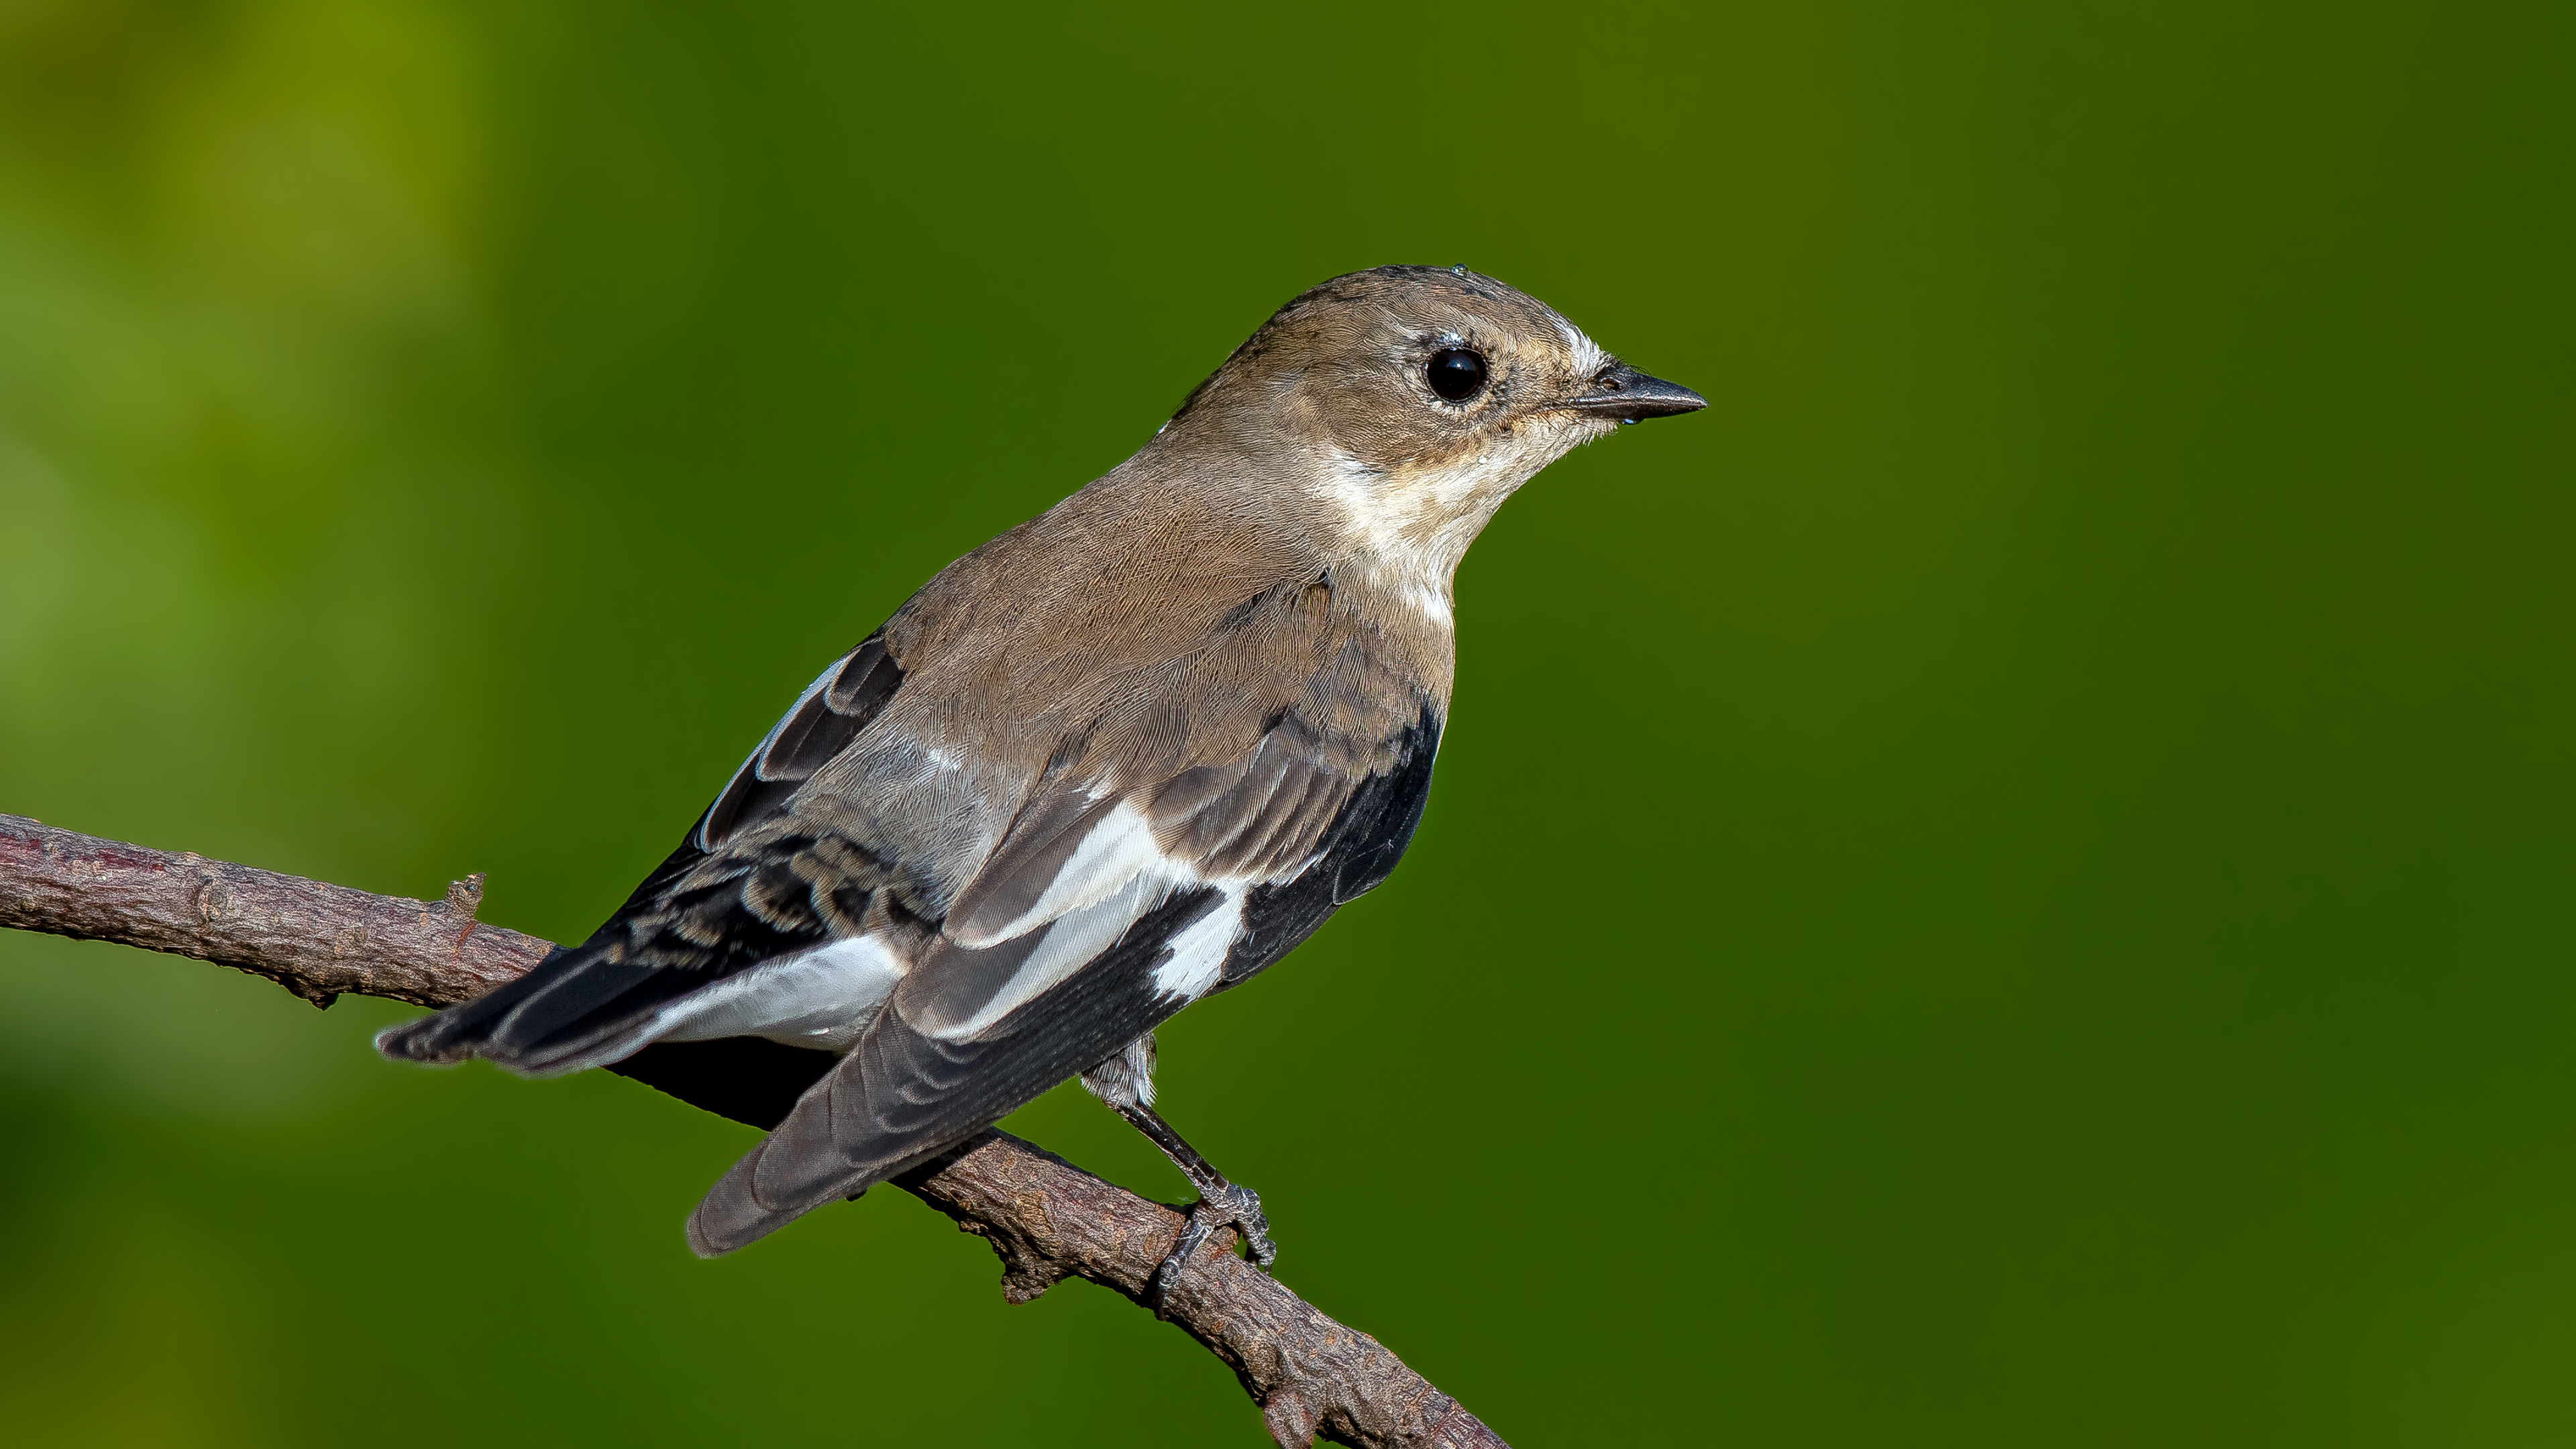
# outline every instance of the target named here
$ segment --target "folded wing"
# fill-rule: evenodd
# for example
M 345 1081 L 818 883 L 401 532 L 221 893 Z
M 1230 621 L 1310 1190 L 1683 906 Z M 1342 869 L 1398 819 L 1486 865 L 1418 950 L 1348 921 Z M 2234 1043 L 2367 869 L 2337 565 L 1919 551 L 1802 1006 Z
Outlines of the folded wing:
M 1311 933 L 1334 908 L 1384 879 L 1419 818 L 1437 745 L 1438 718 L 1426 701 L 1414 720 L 1359 752 L 1290 711 L 1245 756 L 1116 793 L 1064 787 L 1031 803 L 948 913 L 942 932 L 843 1061 L 709 1193 L 689 1222 L 690 1243 L 703 1255 L 731 1251 L 813 1208 L 897 1174 L 1120 1050 L 1202 995 L 1245 979 Z

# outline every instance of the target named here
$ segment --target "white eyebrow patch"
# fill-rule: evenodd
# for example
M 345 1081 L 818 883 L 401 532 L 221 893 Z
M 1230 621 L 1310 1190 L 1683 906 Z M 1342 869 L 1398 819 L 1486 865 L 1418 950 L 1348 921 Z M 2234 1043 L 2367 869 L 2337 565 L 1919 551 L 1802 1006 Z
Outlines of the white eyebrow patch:
M 1606 362 L 1606 356 L 1593 340 L 1562 318 L 1556 318 L 1556 325 L 1565 344 L 1574 357 L 1576 375 L 1588 379 Z

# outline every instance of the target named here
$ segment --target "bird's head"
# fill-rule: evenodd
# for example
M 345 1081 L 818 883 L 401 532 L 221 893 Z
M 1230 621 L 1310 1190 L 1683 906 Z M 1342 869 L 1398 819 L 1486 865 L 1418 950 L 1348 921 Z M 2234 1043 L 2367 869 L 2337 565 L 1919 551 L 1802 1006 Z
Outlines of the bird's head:
M 1207 461 L 1212 452 L 1240 463 L 1221 471 L 1278 495 L 1333 551 L 1447 595 L 1449 577 L 1468 545 L 1510 493 L 1570 449 L 1640 419 L 1694 411 L 1707 405 L 1699 394 L 1629 368 L 1536 298 L 1462 268 L 1389 266 L 1335 278 L 1287 303 L 1189 396 L 1159 442 Z

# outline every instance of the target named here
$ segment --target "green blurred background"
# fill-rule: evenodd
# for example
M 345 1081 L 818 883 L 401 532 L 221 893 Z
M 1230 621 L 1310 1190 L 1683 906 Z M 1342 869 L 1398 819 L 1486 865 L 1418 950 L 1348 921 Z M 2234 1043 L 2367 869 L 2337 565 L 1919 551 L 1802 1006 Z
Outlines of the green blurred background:
M 1142 15 L 431 0 L 13 0 L 0 6 L 0 810 L 410 896 L 489 870 L 486 919 L 559 938 L 584 933 L 665 850 L 800 685 L 949 559 L 1116 463 L 1278 302 L 1329 275 L 1386 261 L 1464 262 L 1523 287 L 1715 406 L 1569 457 L 1506 509 L 1461 573 L 1460 687 L 1431 808 L 1405 868 L 1257 986 L 1190 1012 L 1163 1037 L 1173 1119 L 1272 1205 L 1287 1280 L 1526 1444 L 2557 1445 L 2576 1441 L 2576 982 L 2571 982 L 2571 137 L 2564 7 L 1408 6 Z M 622 1081 L 396 1069 L 367 1049 L 391 1004 L 312 1009 L 262 981 L 173 957 L 0 935 L 0 1435 L 15 1443 L 1264 1443 L 1230 1375 L 1176 1332 L 1086 1284 L 1006 1309 L 989 1252 L 901 1194 L 876 1193 L 712 1265 L 687 1256 L 680 1218 L 751 1134 Z M 1010 1125 L 1091 1168 L 1168 1199 L 1184 1184 L 1107 1113 L 1061 1089 Z

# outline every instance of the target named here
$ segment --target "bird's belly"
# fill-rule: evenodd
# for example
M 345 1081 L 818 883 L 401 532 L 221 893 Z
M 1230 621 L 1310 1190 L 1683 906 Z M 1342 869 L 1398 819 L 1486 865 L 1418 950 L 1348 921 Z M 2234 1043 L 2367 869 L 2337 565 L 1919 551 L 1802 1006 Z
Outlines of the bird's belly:
M 795 956 L 767 962 L 685 997 L 664 1012 L 652 1040 L 695 1041 L 738 1036 L 762 1037 L 790 1045 L 846 1052 L 854 1044 L 908 968 L 876 938 L 865 936 L 834 941 Z

